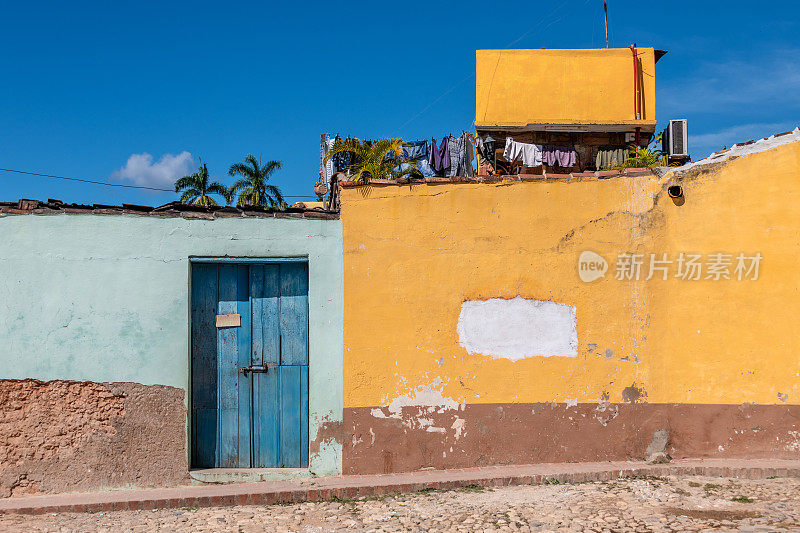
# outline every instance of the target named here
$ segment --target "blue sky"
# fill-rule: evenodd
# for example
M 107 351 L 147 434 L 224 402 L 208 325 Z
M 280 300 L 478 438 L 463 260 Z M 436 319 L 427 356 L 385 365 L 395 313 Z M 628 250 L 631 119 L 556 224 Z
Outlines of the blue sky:
M 604 46 L 602 0 L 508 1 L 499 4 L 465 0 L 455 3 L 394 4 L 387 2 L 292 2 L 15 2 L 6 4 L 0 24 L 0 167 L 119 183 L 164 186 L 201 156 L 214 176 L 225 181 L 227 167 L 250 153 L 285 164 L 274 180 L 288 196 L 310 195 L 318 172 L 319 133 L 328 132 L 370 138 L 385 135 L 416 139 L 470 130 L 474 116 L 474 51 L 486 48 L 579 48 Z M 656 66 L 658 127 L 669 118 L 689 119 L 690 149 L 695 159 L 732 143 L 786 131 L 800 124 L 800 8 L 795 2 L 774 1 L 763 9 L 745 2 L 641 2 L 609 0 L 610 46 L 650 46 L 670 51 Z M 1 200 L 58 198 L 69 202 L 158 205 L 175 199 L 175 195 L 0 173 Z

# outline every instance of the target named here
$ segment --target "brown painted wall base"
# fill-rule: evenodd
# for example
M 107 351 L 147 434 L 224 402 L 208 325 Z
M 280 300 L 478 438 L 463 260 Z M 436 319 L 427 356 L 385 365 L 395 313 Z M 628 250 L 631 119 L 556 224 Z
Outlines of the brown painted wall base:
M 133 383 L 96 383 L 88 382 L 20 380 L 0 380 L 0 497 L 128 486 L 148 487 L 178 484 L 187 479 L 186 449 L 186 413 L 183 390 L 164 386 L 149 386 Z
M 343 473 L 348 474 L 384 473 L 417 470 L 423 468 L 460 468 L 504 464 L 642 459 L 656 429 L 669 429 L 670 439 L 667 451 L 673 458 L 699 457 L 800 458 L 800 405 L 765 405 L 633 404 L 581 404 L 570 406 L 548 404 L 489 404 L 469 405 L 456 409 L 437 407 L 403 407 L 401 414 L 385 408 L 345 408 L 344 413 L 345 440 L 343 454 Z

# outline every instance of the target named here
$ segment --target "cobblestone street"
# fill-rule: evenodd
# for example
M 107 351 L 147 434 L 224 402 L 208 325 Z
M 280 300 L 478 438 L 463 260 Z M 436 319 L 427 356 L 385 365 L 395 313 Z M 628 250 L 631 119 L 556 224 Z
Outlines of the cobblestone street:
M 477 487 L 453 491 L 435 491 L 370 499 L 269 506 L 247 506 L 215 508 L 26 516 L 14 515 L 0 516 L 0 531 L 72 532 L 97 531 L 224 531 L 228 532 L 293 531 L 550 531 L 800 531 L 800 479 L 747 480 L 703 477 L 668 477 L 635 479 L 567 485 L 558 484 L 485 489 Z

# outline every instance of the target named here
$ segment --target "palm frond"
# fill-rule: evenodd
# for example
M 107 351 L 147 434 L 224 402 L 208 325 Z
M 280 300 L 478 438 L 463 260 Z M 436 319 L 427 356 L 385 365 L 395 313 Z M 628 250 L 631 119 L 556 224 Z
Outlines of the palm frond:
M 265 165 L 261 167 L 262 172 L 266 179 L 274 172 L 282 168 L 282 162 L 277 160 L 269 160 Z
M 254 155 L 250 154 L 248 154 L 245 158 L 245 163 L 249 163 L 254 171 L 257 173 L 260 173 L 260 162 Z
M 186 189 L 182 195 L 181 194 L 180 201 L 183 204 L 190 204 L 201 194 L 200 191 L 195 188 Z
M 632 144 L 629 148 L 629 155 L 627 159 L 618 165 L 611 167 L 612 169 L 617 170 L 628 168 L 643 167 L 670 166 L 667 156 L 658 151 L 654 151 L 647 147 L 638 147 Z
M 223 195 L 227 205 L 231 205 L 235 197 L 236 193 L 236 192 L 233 187 L 225 187 L 225 191 Z
M 254 175 L 254 172 L 252 168 L 243 163 L 235 163 L 229 168 L 228 173 L 231 176 L 242 175 L 240 176 L 250 177 Z
M 279 188 L 273 185 L 267 184 L 265 187 L 265 193 L 269 196 L 271 200 L 273 200 L 279 204 L 285 204 L 285 200 L 280 191 Z
M 200 205 L 206 207 L 216 206 L 217 204 L 215 200 L 209 196 L 205 195 L 200 195 L 193 203 L 196 205 Z
M 326 163 L 336 154 L 349 151 L 353 152 L 359 156 L 363 156 L 365 148 L 362 142 L 358 139 L 347 139 L 345 140 L 336 140 L 324 157 L 323 162 Z
M 348 167 L 347 172 L 355 177 L 356 181 L 364 181 L 368 179 L 395 179 L 395 170 L 399 165 L 410 162 L 404 155 L 403 148 L 409 145 L 401 139 L 384 137 L 376 140 L 369 144 L 358 139 L 349 139 L 345 141 L 335 141 L 323 160 L 327 163 L 335 154 L 342 152 L 352 152 L 355 156 L 352 164 Z M 417 169 L 417 164 L 412 167 Z
M 222 184 L 218 182 L 214 182 L 207 186 L 206 192 L 209 194 L 216 194 L 224 197 L 227 193 L 227 188 Z
M 251 185 L 250 181 L 246 179 L 240 179 L 235 182 L 230 186 L 229 191 L 232 192 L 234 196 L 239 192 L 247 188 Z
M 249 187 L 245 187 L 241 192 L 238 197 L 237 204 L 239 206 L 251 205 L 255 205 L 253 201 L 253 189 Z
M 196 187 L 198 181 L 195 174 L 184 176 L 176 180 L 175 185 L 175 192 L 179 192 L 180 190 L 185 189 L 191 187 Z

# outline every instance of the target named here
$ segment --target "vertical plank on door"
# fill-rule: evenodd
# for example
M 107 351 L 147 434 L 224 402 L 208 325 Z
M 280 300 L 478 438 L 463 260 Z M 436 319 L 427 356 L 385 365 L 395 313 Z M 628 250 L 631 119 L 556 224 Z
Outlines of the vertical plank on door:
M 219 400 L 219 431 L 218 467 L 238 467 L 238 440 L 239 436 L 238 423 L 239 414 L 238 409 L 238 353 L 237 330 L 240 328 L 232 327 L 218 328 L 217 337 L 219 359 L 218 366 Z M 224 265 L 219 265 L 219 298 L 217 314 L 236 314 L 238 307 L 238 280 L 237 265 Z
M 300 366 L 301 375 L 300 378 L 300 453 L 300 467 L 308 467 L 309 442 L 308 429 L 309 394 L 308 383 L 308 365 Z
M 217 353 L 215 319 L 215 312 L 217 303 L 218 265 L 196 264 L 191 266 L 191 329 L 192 443 L 191 466 L 195 468 L 210 468 L 215 466 L 217 451 Z
M 253 437 L 254 443 L 253 466 L 263 468 L 274 468 L 279 467 L 279 435 L 280 431 L 279 408 L 279 391 L 281 368 L 276 366 L 270 368 L 268 372 L 255 374 L 253 380 L 254 391 L 253 400 L 253 424 L 254 430 Z
M 286 263 L 280 265 L 280 289 L 281 299 L 280 303 L 281 365 L 308 365 L 308 263 Z
M 241 324 L 237 332 L 237 367 L 251 366 L 251 320 L 249 290 L 250 286 L 248 265 L 237 265 L 237 312 L 241 317 Z M 251 451 L 252 385 L 252 374 L 245 375 L 239 372 L 237 368 L 238 384 L 238 439 L 237 466 L 241 468 L 251 467 Z
M 265 364 L 270 365 L 268 372 L 254 375 L 253 415 L 254 467 L 279 467 L 279 397 L 280 369 L 276 366 L 280 359 L 279 314 L 280 285 L 278 265 L 252 265 L 250 289 L 252 298 L 253 342 L 253 364 Z
M 301 393 L 301 366 L 282 366 L 280 368 L 280 456 L 279 467 L 291 468 L 301 467 L 301 448 L 302 442 L 301 433 L 301 406 L 302 402 Z
M 252 359 L 254 365 L 269 364 L 278 364 L 280 360 L 279 355 L 279 321 L 278 323 L 280 290 L 279 279 L 279 266 L 273 265 L 251 265 L 250 291 L 252 299 L 253 335 L 253 352 Z

